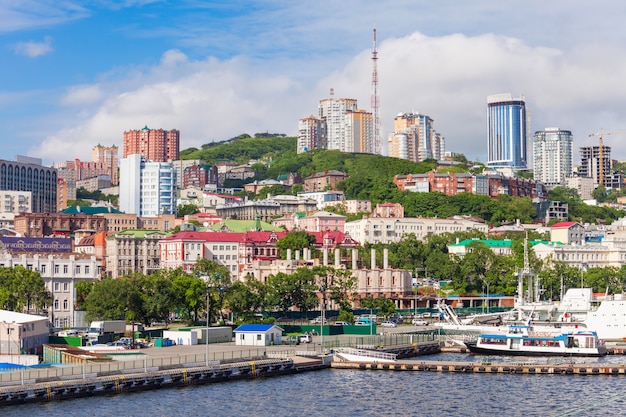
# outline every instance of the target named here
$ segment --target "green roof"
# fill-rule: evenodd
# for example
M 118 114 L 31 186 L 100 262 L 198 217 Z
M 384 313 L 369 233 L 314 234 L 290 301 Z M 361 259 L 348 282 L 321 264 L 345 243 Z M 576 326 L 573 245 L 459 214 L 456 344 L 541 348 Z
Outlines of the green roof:
M 500 240 L 492 239 L 466 239 L 457 243 L 448 245 L 451 246 L 456 246 L 458 247 L 463 246 L 467 246 L 474 242 L 480 242 L 484 244 L 488 247 L 510 247 L 513 241 L 509 239 Z M 533 240 L 528 242 L 533 246 L 541 243 L 546 244 L 550 244 L 550 241 L 542 240 Z
M 116 214 L 122 214 L 122 212 L 114 208 L 105 207 L 101 206 L 70 206 L 60 212 L 60 213 L 65 214 L 85 214 L 90 215 L 111 213 Z
M 225 220 L 222 222 L 214 224 L 208 227 L 214 231 L 220 231 L 223 225 L 228 229 L 234 232 L 256 231 L 258 226 L 260 227 L 260 231 L 282 231 L 283 229 L 265 222 L 253 220 Z
M 156 234 L 160 234 L 164 236 L 168 236 L 172 233 L 164 232 L 159 230 L 153 229 L 127 229 L 129 230 L 124 230 L 116 233 L 107 237 L 112 238 L 116 235 L 131 235 L 137 238 L 144 238 L 148 235 Z

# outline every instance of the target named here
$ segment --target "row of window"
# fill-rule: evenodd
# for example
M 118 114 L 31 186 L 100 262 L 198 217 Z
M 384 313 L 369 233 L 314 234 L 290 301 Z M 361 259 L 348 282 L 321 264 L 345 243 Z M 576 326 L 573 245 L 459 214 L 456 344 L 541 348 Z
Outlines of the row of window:
M 87 276 L 90 272 L 90 265 L 83 265 L 81 269 L 81 265 L 75 265 L 75 275 L 81 275 L 81 270 L 85 272 L 83 273 Z M 47 266 L 48 265 L 44 264 L 39 265 L 39 270 L 42 275 L 46 274 L 47 270 Z M 65 264 L 62 267 L 64 275 L 69 273 L 69 265 Z M 59 274 L 61 270 L 61 265 L 54 265 L 54 273 Z M 27 269 L 33 269 L 31 265 L 27 265 Z
M 69 301 L 68 299 L 64 299 L 62 302 L 62 306 L 63 306 L 62 310 L 67 311 L 69 310 Z M 61 302 L 60 304 L 60 300 L 56 299 L 54 301 L 54 310 L 57 311 L 61 310 L 60 308 Z
M 58 282 L 54 282 L 53 291 L 56 293 L 61 291 L 61 283 Z M 63 292 L 68 292 L 69 290 L 69 283 L 65 282 L 64 284 L 63 282 Z

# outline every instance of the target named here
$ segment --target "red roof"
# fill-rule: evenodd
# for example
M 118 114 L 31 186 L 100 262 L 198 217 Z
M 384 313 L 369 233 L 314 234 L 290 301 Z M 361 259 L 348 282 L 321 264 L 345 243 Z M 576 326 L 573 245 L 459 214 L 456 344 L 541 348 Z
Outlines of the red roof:
M 558 222 L 551 226 L 551 228 L 569 228 L 574 225 L 578 224 L 578 222 Z
M 193 240 L 197 241 L 212 242 L 240 243 L 243 242 L 266 242 L 270 237 L 273 232 L 279 240 L 287 234 L 286 232 L 258 231 L 251 231 L 242 233 L 234 232 L 209 232 L 183 231 L 163 239 L 163 241 L 178 241 L 182 240 L 187 241 Z

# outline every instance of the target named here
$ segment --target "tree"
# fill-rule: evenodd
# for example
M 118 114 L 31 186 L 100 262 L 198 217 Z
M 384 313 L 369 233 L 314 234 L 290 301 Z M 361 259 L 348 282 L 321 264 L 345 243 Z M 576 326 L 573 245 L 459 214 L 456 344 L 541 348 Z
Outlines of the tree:
M 462 292 L 471 292 L 481 289 L 486 277 L 487 273 L 494 264 L 496 255 L 483 242 L 472 242 L 468 247 L 468 253 L 460 260 L 460 276 L 455 277 L 454 282 L 455 288 Z
M 211 318 L 214 314 L 219 314 L 223 308 L 225 293 L 229 291 L 232 283 L 229 269 L 217 262 L 204 258 L 200 258 L 195 264 L 193 270 L 194 276 L 198 278 L 204 286 L 205 294 L 208 290 L 209 306 L 209 311 L 207 312 L 209 323 L 211 322 Z M 200 287 L 194 283 L 192 292 L 194 301 L 196 304 L 198 293 Z
M 263 310 L 266 304 L 266 295 L 269 289 L 266 284 L 258 281 L 252 276 L 246 276 L 244 281 L 238 281 L 233 284 L 230 291 L 226 294 L 226 305 L 233 313 L 237 318 L 239 322 L 250 322 L 255 320 L 255 314 Z
M 186 215 L 192 215 L 200 212 L 199 208 L 194 204 L 190 203 L 188 203 L 184 204 L 178 205 L 177 210 L 177 216 L 182 217 Z
M 34 307 L 38 311 L 51 303 L 51 294 L 45 289 L 45 284 L 39 273 L 18 264 L 17 266 L 9 268 L 4 267 L 0 268 L 0 305 L 2 309 L 16 311 L 20 311 L 24 310 L 28 312 Z
M 354 291 L 356 287 L 356 280 L 351 271 L 348 270 L 336 269 L 332 267 L 324 266 L 318 266 L 313 268 L 313 273 L 318 277 L 317 281 L 325 290 L 329 295 L 330 299 L 340 306 L 340 309 L 345 310 L 350 310 L 352 303 L 350 296 Z
M 319 302 L 316 293 L 318 289 L 314 272 L 306 267 L 299 268 L 292 274 L 279 273 L 269 276 L 267 282 L 269 290 L 268 293 L 268 307 L 275 307 L 285 313 L 292 307 L 297 307 L 301 312 L 306 312 L 314 308 Z
M 85 306 L 87 313 L 87 319 L 92 320 L 96 319 L 103 320 L 118 320 L 126 317 L 126 312 L 128 304 L 128 295 L 134 292 L 130 285 L 134 284 L 129 280 L 124 278 L 116 279 L 107 278 L 95 283 L 93 288 L 85 300 Z
M 93 288 L 94 284 L 93 282 L 85 281 L 77 281 L 74 287 L 76 295 L 75 300 L 75 310 L 84 310 L 85 301 L 87 297 Z
M 153 321 L 169 323 L 170 318 L 170 313 L 175 309 L 174 282 L 178 270 L 159 270 L 154 273 L 145 277 L 143 281 L 142 290 L 142 300 L 145 312 L 146 323 Z
M 607 190 L 603 184 L 600 184 L 592 193 L 593 198 L 599 203 L 605 202 L 607 199 Z
M 301 252 L 304 248 L 311 248 L 315 242 L 315 237 L 311 235 L 304 231 L 295 231 L 288 234 L 284 237 L 278 240 L 275 246 L 281 250 L 281 254 L 285 259 L 287 249 L 291 249 L 292 252 L 299 251 Z
M 380 315 L 384 317 L 387 317 L 395 313 L 395 303 L 391 300 L 385 297 L 381 297 L 377 298 L 368 297 L 361 300 L 361 307 L 363 308 L 375 310 L 377 311 L 377 315 Z

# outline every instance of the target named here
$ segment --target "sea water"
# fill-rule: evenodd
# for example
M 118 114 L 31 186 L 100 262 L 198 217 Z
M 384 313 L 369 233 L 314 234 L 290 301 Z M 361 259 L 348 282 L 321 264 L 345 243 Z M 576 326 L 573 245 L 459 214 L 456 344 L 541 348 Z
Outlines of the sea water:
M 481 374 L 447 373 L 404 371 L 327 369 L 319 371 L 284 376 L 164 389 L 105 397 L 100 396 L 72 400 L 12 406 L 0 408 L 0 416 L 44 416 L 131 416 L 154 417 L 177 416 L 423 416 L 467 417 L 472 416 L 626 416 L 626 376 Z M 626 357 L 607 357 L 586 360 L 617 364 Z M 519 361 L 520 358 L 498 358 L 494 361 Z M 429 359 L 451 360 L 450 356 Z M 459 359 L 468 360 L 466 355 L 456 355 Z

